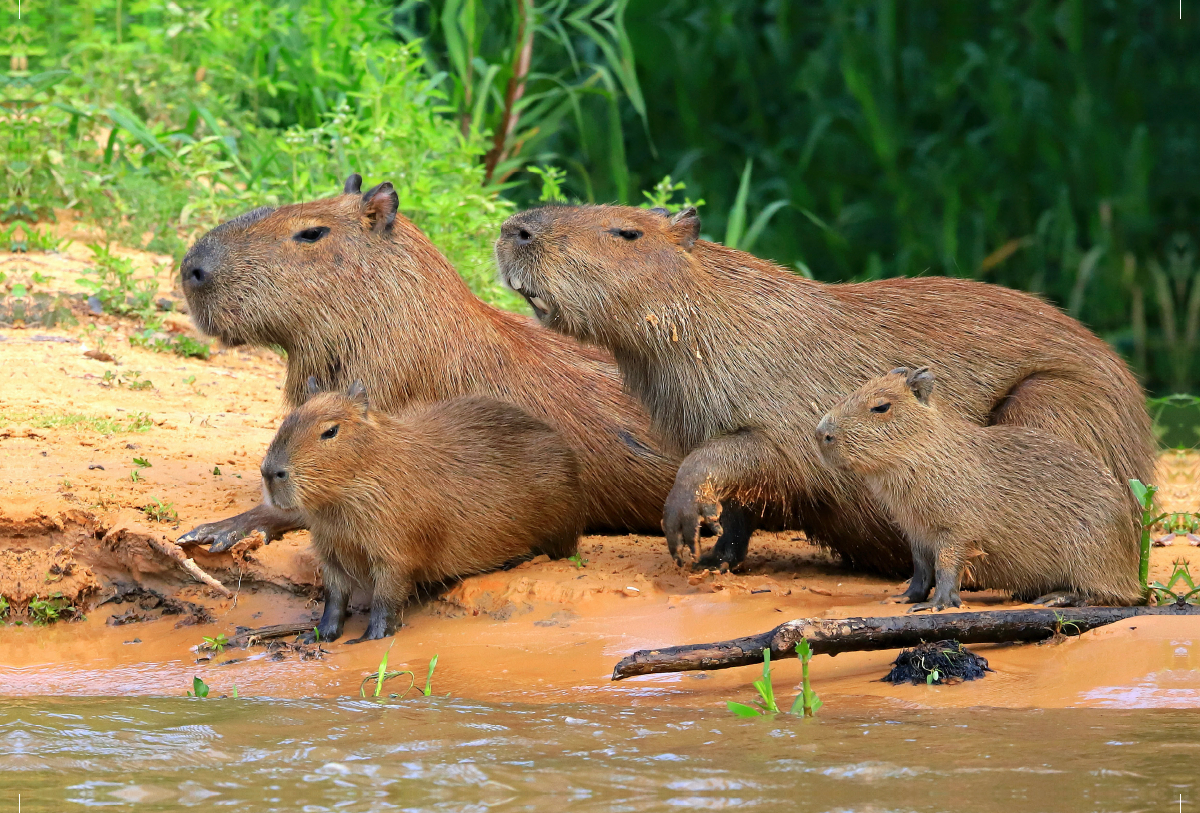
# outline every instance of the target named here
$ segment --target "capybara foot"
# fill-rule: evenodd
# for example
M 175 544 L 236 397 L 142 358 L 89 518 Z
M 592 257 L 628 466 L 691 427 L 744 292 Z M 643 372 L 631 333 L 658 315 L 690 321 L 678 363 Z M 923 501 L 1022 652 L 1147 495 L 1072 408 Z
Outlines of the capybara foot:
M 1032 604 L 1041 605 L 1047 607 L 1078 607 L 1085 606 L 1087 602 L 1083 596 L 1067 591 L 1053 591 L 1034 600 Z
M 722 506 L 713 493 L 713 488 L 706 482 L 698 488 L 677 482 L 669 495 L 664 508 L 662 525 L 670 553 L 680 565 L 686 565 L 700 560 L 701 565 L 711 567 L 723 560 L 728 561 L 730 557 L 721 555 L 720 551 L 729 547 L 721 544 L 720 539 L 724 531 L 720 521 Z M 705 529 L 719 540 L 714 549 L 715 559 L 706 561 L 700 555 L 700 535 Z
M 303 633 L 298 636 L 299 643 L 308 644 L 331 642 L 341 637 L 342 631 L 340 626 L 330 626 L 317 625 L 314 630 Z
M 958 608 L 962 606 L 961 598 L 956 594 L 942 597 L 935 595 L 930 601 L 917 603 L 910 608 L 908 612 L 913 613 L 928 610 L 940 611 L 951 608 Z
M 178 538 L 177 543 L 182 546 L 192 544 L 210 544 L 209 551 L 215 553 L 226 551 L 255 529 L 243 526 L 238 517 L 234 517 L 229 519 L 200 525 Z

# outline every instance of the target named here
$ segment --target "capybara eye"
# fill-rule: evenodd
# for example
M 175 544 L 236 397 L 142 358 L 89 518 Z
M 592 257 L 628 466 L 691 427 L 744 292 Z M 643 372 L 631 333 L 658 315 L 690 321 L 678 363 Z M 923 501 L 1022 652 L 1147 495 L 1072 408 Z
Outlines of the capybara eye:
M 334 438 L 338 433 L 339 427 L 338 425 L 334 425 L 323 431 L 321 435 L 321 439 L 326 440 Z
M 871 407 L 870 410 L 871 412 L 880 414 L 888 412 L 891 406 L 891 402 L 887 402 Z
M 307 243 L 312 243 L 317 241 L 329 233 L 330 229 L 322 226 L 305 229 L 295 234 L 293 239 L 298 242 Z
M 635 240 L 642 236 L 642 231 L 635 229 L 611 229 L 611 233 L 624 239 L 624 240 L 631 241 Z

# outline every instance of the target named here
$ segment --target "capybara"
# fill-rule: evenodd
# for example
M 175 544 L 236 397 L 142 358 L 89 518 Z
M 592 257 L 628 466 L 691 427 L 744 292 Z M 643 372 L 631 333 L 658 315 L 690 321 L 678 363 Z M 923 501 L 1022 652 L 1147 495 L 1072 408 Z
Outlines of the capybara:
M 856 472 L 875 499 L 910 540 L 915 572 L 902 600 L 915 604 L 912 610 L 960 607 L 959 587 L 966 570 L 974 587 L 1010 590 L 1023 602 L 1040 596 L 1043 603 L 1133 604 L 1140 598 L 1138 530 L 1123 487 L 1096 457 L 1043 431 L 1015 425 L 981 426 L 939 406 L 933 372 L 924 367 L 912 371 L 903 367 L 871 380 L 836 403 L 817 425 L 816 440 L 827 463 Z
M 660 531 L 661 505 L 672 485 L 678 462 L 650 445 L 648 417 L 635 399 L 622 391 L 619 374 L 610 355 L 539 327 L 533 319 L 491 307 L 474 296 L 458 274 L 414 224 L 397 213 L 398 197 L 389 182 L 361 193 L 361 177 L 352 174 L 341 195 L 309 203 L 256 209 L 211 230 L 190 249 L 181 265 L 182 285 L 195 325 L 229 344 L 277 345 L 287 351 L 286 402 L 292 408 L 304 402 L 307 378 L 313 375 L 324 389 L 343 390 L 357 378 L 365 383 L 376 409 L 393 412 L 412 402 L 430 402 L 468 395 L 489 396 L 515 404 L 559 431 L 579 458 L 586 528 L 593 530 Z M 269 539 L 303 526 L 298 514 L 260 505 L 238 517 L 200 526 L 179 539 L 181 543 L 211 543 L 211 550 L 224 551 L 249 532 L 261 529 Z
M 483 397 L 461 397 L 431 404 L 415 404 L 393 415 L 372 409 L 364 386 L 358 381 L 345 393 L 316 393 L 283 421 L 261 465 L 263 488 L 268 504 L 301 512 L 322 565 L 325 605 L 317 630 L 322 641 L 340 637 L 354 583 L 373 588 L 370 617 L 361 641 L 393 634 L 398 613 L 419 583 L 435 583 L 495 568 L 524 555 L 544 553 L 557 558 L 573 554 L 580 529 L 578 468 L 574 453 L 553 429 L 511 404 Z
M 853 474 L 822 467 L 814 433 L 817 422 L 837 399 L 883 369 L 928 365 L 944 370 L 942 408 L 978 425 L 1019 425 L 1045 431 L 1096 455 L 1120 481 L 1150 478 L 1154 461 L 1150 424 L 1140 387 L 1124 363 L 1102 340 L 1043 300 L 1021 292 L 965 279 L 928 277 L 830 285 L 805 279 L 749 254 L 699 239 L 700 222 L 693 208 L 668 216 L 665 211 L 613 206 L 546 206 L 513 215 L 502 227 L 495 251 L 504 281 L 529 299 L 543 325 L 612 350 L 627 385 L 649 409 L 652 425 L 669 450 L 685 457 L 663 511 L 668 545 L 678 559 L 696 555 L 699 530 L 723 528 L 714 557 L 733 565 L 744 557 L 749 529 L 765 520 L 803 529 L 811 538 L 839 552 L 850 565 L 908 576 L 911 562 L 908 546 Z M 731 534 L 726 518 L 731 514 L 743 531 Z

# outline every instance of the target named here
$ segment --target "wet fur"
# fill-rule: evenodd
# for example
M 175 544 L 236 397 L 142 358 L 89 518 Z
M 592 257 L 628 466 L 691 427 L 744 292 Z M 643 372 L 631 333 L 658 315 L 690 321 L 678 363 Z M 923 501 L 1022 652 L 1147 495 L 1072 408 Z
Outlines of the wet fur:
M 907 599 L 924 603 L 936 577 L 936 591 L 929 604 L 939 609 L 960 605 L 958 590 L 965 570 L 969 570 L 973 586 L 1011 591 L 1023 600 L 1062 590 L 1097 604 L 1129 605 L 1141 598 L 1138 580 L 1139 532 L 1124 489 L 1096 458 L 1074 445 L 1034 429 L 1005 425 L 984 427 L 942 410 L 926 390 L 923 404 L 903 372 L 876 378 L 838 402 L 818 426 L 818 442 L 830 464 L 854 470 L 911 542 L 916 571 Z M 887 412 L 871 412 L 887 404 Z
M 658 438 L 684 459 L 665 508 L 664 523 L 672 550 L 689 544 L 697 519 L 736 505 L 749 506 L 751 515 L 805 529 L 811 538 L 836 550 L 853 566 L 908 576 L 911 564 L 908 546 L 854 475 L 822 467 L 812 433 L 818 420 L 841 396 L 884 369 L 928 364 L 945 371 L 940 388 L 945 409 L 979 426 L 999 424 L 1033 427 L 1073 443 L 1100 458 L 1119 480 L 1151 477 L 1155 455 L 1140 385 L 1110 347 L 1077 322 L 1035 296 L 970 280 L 930 277 L 835 285 L 806 280 L 752 255 L 698 239 L 699 222 L 692 211 L 669 218 L 647 210 L 610 206 L 557 206 L 521 212 L 505 222 L 495 253 L 507 284 L 548 306 L 541 322 L 568 335 L 612 350 L 628 387 L 648 407 Z M 630 241 L 620 236 L 621 230 L 635 230 L 642 236 Z
M 268 500 L 284 509 L 299 509 L 312 533 L 313 545 L 322 563 L 327 605 L 318 629 L 324 641 L 340 636 L 353 583 L 373 588 L 372 611 L 365 639 L 393 633 L 398 615 L 418 584 L 435 583 L 499 567 L 518 557 L 544 553 L 556 558 L 572 555 L 580 529 L 578 466 L 574 454 L 555 431 L 512 405 L 485 398 L 460 398 L 429 405 L 416 405 L 393 415 L 377 412 L 344 394 L 316 394 L 283 422 L 263 462 L 263 477 Z M 321 434 L 334 425 L 338 435 L 325 440 Z

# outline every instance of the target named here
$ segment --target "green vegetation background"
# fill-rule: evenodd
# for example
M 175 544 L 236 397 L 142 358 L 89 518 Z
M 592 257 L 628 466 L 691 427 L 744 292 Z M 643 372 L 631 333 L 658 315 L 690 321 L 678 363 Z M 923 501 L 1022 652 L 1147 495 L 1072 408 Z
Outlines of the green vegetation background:
M 1200 181 L 1200 19 L 1159 0 L 923 0 L 768 0 L 742 3 L 717 0 L 171 0 L 29 0 L 20 21 L 6 8 L 1 133 L 4 227 L 47 220 L 64 207 L 105 225 L 114 239 L 180 255 L 194 235 L 246 207 L 332 195 L 350 170 L 397 184 L 403 211 L 425 229 L 482 296 L 511 308 L 519 305 L 495 284 L 489 248 L 499 222 L 515 208 L 551 198 L 681 205 L 685 197 L 700 199 L 706 236 L 746 248 L 820 280 L 865 280 L 897 275 L 948 274 L 985 280 L 1041 293 L 1110 340 L 1157 394 L 1196 392 L 1200 299 L 1196 254 Z

